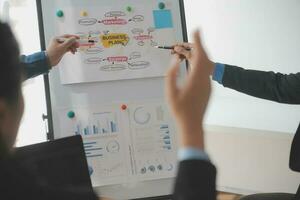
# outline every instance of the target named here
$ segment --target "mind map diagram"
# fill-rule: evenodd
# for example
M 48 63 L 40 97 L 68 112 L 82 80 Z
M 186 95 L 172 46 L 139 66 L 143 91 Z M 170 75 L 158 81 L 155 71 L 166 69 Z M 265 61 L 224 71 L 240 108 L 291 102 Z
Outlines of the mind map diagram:
M 71 55 L 66 55 L 61 63 L 60 72 L 60 76 L 62 84 L 70 84 L 87 82 L 106 81 L 159 77 L 163 77 L 171 58 L 169 51 L 158 49 L 153 47 L 163 44 L 166 45 L 173 45 L 176 41 L 176 36 L 172 21 L 171 10 L 157 10 L 149 9 L 141 5 L 137 5 L 131 12 L 116 8 L 105 7 L 101 8 L 91 7 L 81 8 L 77 7 L 71 8 L 64 8 L 64 17 L 57 19 L 57 35 L 68 34 L 74 34 L 80 37 L 78 41 L 79 45 L 78 52 L 75 56 Z M 82 9 L 85 9 L 85 15 L 82 15 Z
M 145 30 L 142 28 L 134 28 L 128 33 L 118 33 L 105 30 L 105 26 L 125 26 L 130 23 L 133 23 L 138 26 L 138 24 L 143 22 L 145 17 L 142 15 L 135 15 L 131 18 L 127 18 L 126 13 L 121 11 L 111 11 L 104 14 L 104 19 L 99 20 L 95 18 L 83 18 L 78 20 L 78 24 L 81 26 L 90 27 L 98 25 L 104 25 L 104 31 L 98 31 L 80 32 L 76 33 L 80 38 L 80 52 L 85 54 L 88 56 L 84 61 L 85 64 L 90 65 L 100 65 L 99 70 L 106 72 L 111 71 L 119 71 L 128 69 L 131 70 L 135 70 L 144 69 L 150 66 L 150 60 L 143 60 L 143 54 L 137 51 L 129 52 L 123 55 L 112 56 L 104 57 L 100 54 L 108 49 L 116 47 L 126 47 L 132 40 L 131 44 L 135 44 L 141 47 L 148 45 L 153 47 L 157 45 L 153 36 L 152 33 L 156 31 L 154 27 L 150 27 Z

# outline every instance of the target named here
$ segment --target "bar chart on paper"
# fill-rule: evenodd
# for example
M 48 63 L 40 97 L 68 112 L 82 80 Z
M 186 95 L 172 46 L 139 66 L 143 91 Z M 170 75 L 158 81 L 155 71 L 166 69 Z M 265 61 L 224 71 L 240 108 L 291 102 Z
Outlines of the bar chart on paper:
M 90 141 L 84 142 L 84 147 L 85 153 L 87 158 L 98 157 L 102 157 L 103 155 L 103 148 L 100 144 L 99 146 L 99 142 L 95 140 L 96 141 Z
M 62 130 L 67 130 L 64 134 L 73 135 L 82 135 L 85 154 L 87 159 L 92 182 L 94 186 L 99 186 L 124 183 L 130 178 L 143 181 L 174 177 L 177 162 L 176 149 L 177 145 L 175 135 L 175 130 L 171 122 L 171 118 L 168 112 L 166 105 L 154 100 L 147 102 L 122 102 L 122 104 L 117 103 L 109 105 L 104 105 L 85 107 L 81 107 L 63 108 L 60 113 Z
M 101 112 L 97 113 L 92 113 L 92 114 L 89 121 L 85 123 L 81 121 L 76 121 L 74 125 L 75 125 L 75 131 L 74 129 L 75 135 L 78 135 L 86 136 L 91 135 L 103 135 L 114 134 L 119 132 L 119 125 L 117 119 L 116 113 L 110 112 Z

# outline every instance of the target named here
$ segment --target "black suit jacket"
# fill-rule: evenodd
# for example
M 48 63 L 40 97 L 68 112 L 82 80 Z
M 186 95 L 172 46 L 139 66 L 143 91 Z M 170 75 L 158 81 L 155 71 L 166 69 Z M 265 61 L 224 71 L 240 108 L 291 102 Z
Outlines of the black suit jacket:
M 281 103 L 292 104 L 300 104 L 300 73 L 292 74 L 287 75 L 285 74 L 270 72 L 266 72 L 254 70 L 246 70 L 242 68 L 234 66 L 229 65 L 225 65 L 224 75 L 222 81 L 224 86 L 238 91 L 252 96 L 269 100 Z M 300 172 L 300 124 L 292 142 L 290 157 L 290 161 L 289 165 L 291 169 L 295 171 Z M 298 194 L 300 198 L 300 185 L 299 187 Z
M 290 74 L 288 75 L 279 73 L 258 71 L 256 70 L 246 70 L 242 68 L 234 66 L 229 65 L 225 65 L 225 68 L 223 77 L 222 82 L 224 86 L 252 96 L 282 103 L 293 104 L 300 104 L 300 72 L 295 74 Z
M 173 200 L 216 200 L 216 168 L 210 162 L 198 160 L 188 160 L 186 161 L 182 161 L 179 166 L 178 171 L 177 177 L 174 189 Z

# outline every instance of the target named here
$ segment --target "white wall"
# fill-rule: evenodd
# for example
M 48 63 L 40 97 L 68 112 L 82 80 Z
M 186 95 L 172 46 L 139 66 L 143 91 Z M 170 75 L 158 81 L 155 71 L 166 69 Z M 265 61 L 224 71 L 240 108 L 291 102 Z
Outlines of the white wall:
M 215 127 L 206 127 L 206 140 L 207 150 L 212 160 L 217 167 L 218 171 L 217 179 L 218 189 L 221 191 L 233 192 L 243 194 L 247 194 L 263 192 L 282 192 L 295 193 L 300 183 L 300 173 L 292 172 L 288 167 L 289 160 L 290 146 L 293 136 L 292 134 L 277 133 L 264 131 L 260 131 L 248 129 L 243 129 L 215 126 Z
M 279 71 L 285 73 L 299 72 L 300 62 L 299 56 L 300 48 L 300 1 L 294 0 L 251 0 L 246 1 L 232 0 L 199 0 L 195 1 L 189 0 L 185 1 L 188 28 L 189 32 L 196 28 L 200 28 L 208 51 L 212 59 L 217 62 L 221 62 L 240 66 L 251 69 Z M 260 100 L 226 89 L 216 83 L 213 97 L 206 121 L 208 124 L 248 128 L 294 133 L 300 120 L 300 106 L 282 105 L 264 100 Z
M 257 192 L 295 192 L 300 182 L 300 175 L 289 170 L 288 165 L 290 146 L 292 139 L 300 120 L 300 106 L 280 104 L 247 96 L 225 88 L 214 82 L 214 91 L 206 119 L 207 127 L 207 149 L 218 169 L 218 185 L 221 190 L 246 194 Z M 298 72 L 300 68 L 300 1 L 294 0 L 211 0 L 185 0 L 188 30 L 190 34 L 196 27 L 201 30 L 204 42 L 211 59 L 217 62 L 232 64 L 252 69 L 290 73 Z

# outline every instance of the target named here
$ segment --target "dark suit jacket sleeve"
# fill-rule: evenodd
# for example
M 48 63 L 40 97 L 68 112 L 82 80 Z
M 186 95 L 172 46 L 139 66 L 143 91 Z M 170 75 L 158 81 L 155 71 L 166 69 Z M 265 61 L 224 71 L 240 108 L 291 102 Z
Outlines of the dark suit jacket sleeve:
M 51 67 L 47 57 L 44 52 L 39 52 L 28 56 L 22 55 L 20 59 L 21 59 L 21 66 L 23 69 L 25 76 L 26 81 L 28 79 L 33 78 L 39 75 L 48 73 Z
M 292 74 L 287 75 L 279 73 L 258 71 L 254 70 L 246 70 L 242 68 L 234 66 L 229 65 L 225 65 L 224 75 L 222 81 L 224 86 L 238 91 L 252 96 L 282 103 L 295 104 L 300 104 L 300 73 Z
M 188 160 L 182 161 L 179 165 L 178 172 L 174 189 L 173 198 L 175 200 L 216 200 L 216 168 L 210 162 L 199 160 Z

